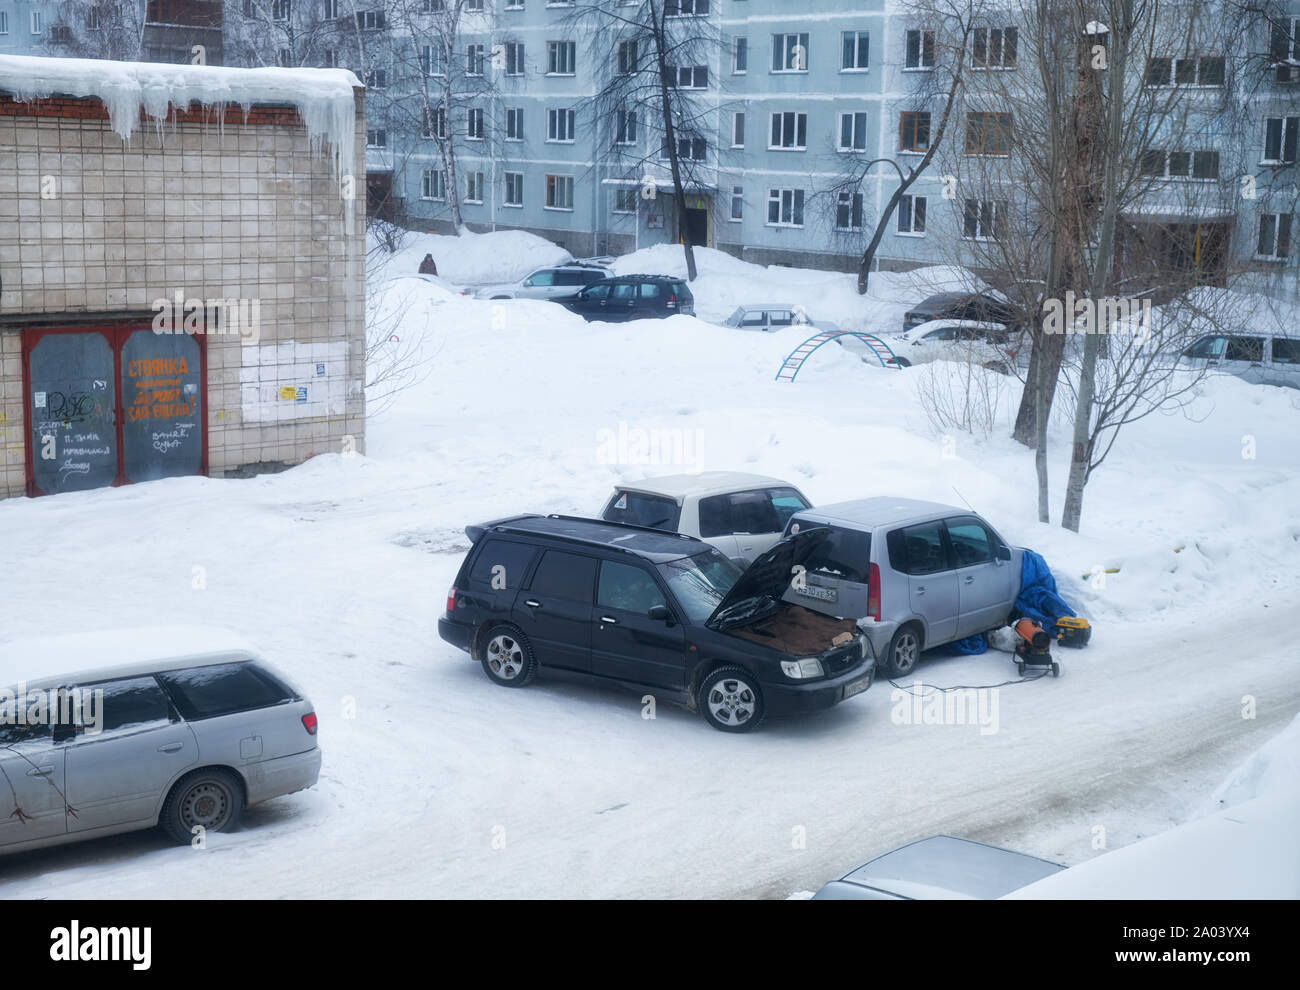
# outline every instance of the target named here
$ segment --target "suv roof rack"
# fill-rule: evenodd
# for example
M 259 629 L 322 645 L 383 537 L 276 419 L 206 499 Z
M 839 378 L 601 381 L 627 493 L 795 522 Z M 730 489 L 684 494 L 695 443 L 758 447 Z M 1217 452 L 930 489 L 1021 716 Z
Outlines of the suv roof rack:
M 544 519 L 571 522 L 587 523 L 604 527 L 611 527 L 649 533 L 668 539 L 675 538 L 683 543 L 700 544 L 704 542 L 692 536 L 635 524 L 554 513 L 543 516 L 536 513 L 526 513 L 481 524 L 466 526 L 466 533 L 475 544 L 487 531 L 508 532 L 533 536 L 542 535 L 555 539 L 583 545 L 603 547 L 636 556 L 643 556 L 637 550 L 604 540 L 571 533 L 547 533 L 512 525 L 523 521 Z

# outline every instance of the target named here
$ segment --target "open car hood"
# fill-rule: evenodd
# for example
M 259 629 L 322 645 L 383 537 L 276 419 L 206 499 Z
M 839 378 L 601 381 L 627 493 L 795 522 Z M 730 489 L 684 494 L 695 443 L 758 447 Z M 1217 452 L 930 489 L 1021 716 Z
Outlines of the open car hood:
M 802 531 L 783 539 L 753 561 L 706 621 L 706 625 L 717 629 L 720 616 L 737 604 L 747 599 L 766 597 L 778 603 L 796 575 L 794 568 L 802 565 L 829 536 L 829 529 L 822 527 Z

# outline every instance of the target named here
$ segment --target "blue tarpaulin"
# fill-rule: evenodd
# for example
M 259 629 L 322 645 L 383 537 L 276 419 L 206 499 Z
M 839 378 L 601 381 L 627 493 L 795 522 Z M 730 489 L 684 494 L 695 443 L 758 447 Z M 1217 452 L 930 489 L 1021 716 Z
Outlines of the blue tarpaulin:
M 1058 595 L 1055 580 L 1043 557 L 1032 550 L 1024 549 L 1023 554 L 1021 586 L 1015 605 L 1022 614 L 1038 622 L 1046 629 L 1050 629 L 1061 616 L 1076 616 L 1076 612 Z
M 984 635 L 980 634 L 952 642 L 947 646 L 959 655 L 977 655 L 987 652 L 988 645 Z

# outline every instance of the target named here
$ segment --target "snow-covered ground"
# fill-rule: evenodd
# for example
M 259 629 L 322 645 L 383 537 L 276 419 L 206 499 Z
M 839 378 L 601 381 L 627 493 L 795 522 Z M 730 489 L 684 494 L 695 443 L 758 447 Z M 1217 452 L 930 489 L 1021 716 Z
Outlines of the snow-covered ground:
M 895 844 L 939 832 L 968 836 L 1071 864 L 1091 859 L 1098 825 L 1112 850 L 1204 813 L 1207 794 L 1300 711 L 1295 629 L 1300 627 L 1300 400 L 1294 392 L 1213 378 L 1188 414 L 1157 415 L 1129 427 L 1088 487 L 1081 535 L 1036 523 L 1032 455 L 1006 438 L 1011 395 L 991 439 L 937 435 L 917 401 L 918 374 L 869 366 L 833 345 L 817 352 L 793 384 L 772 379 L 803 331 L 749 335 L 683 316 L 621 325 L 587 324 L 552 303 L 490 302 L 443 294 L 417 317 L 434 371 L 368 425 L 367 456 L 322 455 L 284 474 L 229 481 L 194 478 L 0 504 L 0 637 L 174 623 L 221 624 L 237 630 L 306 687 L 320 714 L 324 767 L 318 788 L 249 809 L 240 832 L 212 837 L 202 853 L 141 833 L 0 860 L 4 897 L 780 896 L 811 889 Z M 772 722 L 751 736 L 725 736 L 671 705 L 645 721 L 638 696 L 543 680 L 521 692 L 497 689 L 466 656 L 438 640 L 435 623 L 466 547 L 464 525 L 525 510 L 593 513 L 619 479 L 691 469 L 739 469 L 789 478 L 818 503 L 885 493 L 973 505 L 1013 541 L 1040 550 L 1095 631 L 1087 650 L 1059 652 L 1064 676 L 1006 685 L 998 691 L 998 731 L 967 725 L 898 724 L 888 681 L 818 717 Z M 899 325 L 902 311 L 928 291 L 877 275 L 867 301 L 853 295 L 851 275 L 754 268 L 709 252 L 694 291 L 702 315 L 723 315 L 739 301 L 819 303 L 843 325 Z M 993 685 L 1017 678 L 1009 655 L 931 658 L 916 671 L 924 685 Z M 637 448 L 608 440 L 654 430 L 679 438 L 684 464 L 630 463 Z M 1068 431 L 1053 433 L 1053 517 L 1059 517 Z M 618 264 L 662 271 L 673 262 L 656 249 Z

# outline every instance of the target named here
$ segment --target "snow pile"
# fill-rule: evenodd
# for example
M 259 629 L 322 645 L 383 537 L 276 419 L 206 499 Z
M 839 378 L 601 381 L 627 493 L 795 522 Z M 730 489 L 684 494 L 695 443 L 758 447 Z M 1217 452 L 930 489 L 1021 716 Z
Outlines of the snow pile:
M 1233 807 L 1260 797 L 1300 790 L 1300 714 L 1285 729 L 1253 754 L 1230 774 L 1211 798 L 1213 808 Z
M 443 235 L 405 231 L 399 235 L 398 248 L 391 255 L 379 248 L 378 240 L 372 231 L 369 242 L 371 263 L 368 277 L 372 279 L 415 273 L 426 254 L 432 254 L 439 276 L 459 285 L 472 285 L 519 280 L 539 267 L 561 264 L 572 260 L 572 255 L 565 249 L 532 233 L 519 230 L 507 230 L 479 233 L 464 230 L 459 235 Z
M 353 73 L 344 69 L 285 68 L 271 67 L 253 69 L 183 64 L 114 62 L 106 60 L 0 55 L 0 88 L 22 102 L 54 95 L 98 98 L 105 104 L 112 129 L 126 142 L 139 127 L 141 108 L 161 129 L 171 107 L 186 108 L 195 103 L 222 112 L 227 105 L 240 105 L 246 113 L 254 104 L 295 106 L 306 128 L 313 151 L 318 153 L 328 144 L 337 178 L 350 173 L 355 167 L 356 110 L 353 91 L 362 85 Z M 349 221 L 352 215 L 353 201 L 344 201 Z

